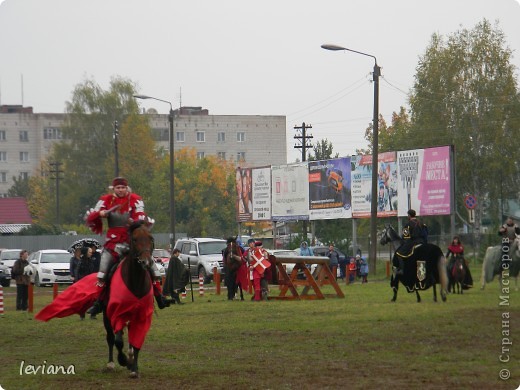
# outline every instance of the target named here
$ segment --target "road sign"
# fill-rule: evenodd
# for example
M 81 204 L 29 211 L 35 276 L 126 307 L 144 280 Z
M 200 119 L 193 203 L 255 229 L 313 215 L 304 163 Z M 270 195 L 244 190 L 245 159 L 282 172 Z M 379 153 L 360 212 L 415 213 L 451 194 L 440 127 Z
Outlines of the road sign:
M 477 205 L 477 201 L 475 196 L 471 195 L 467 195 L 464 200 L 464 203 L 466 208 L 471 210 L 475 208 Z

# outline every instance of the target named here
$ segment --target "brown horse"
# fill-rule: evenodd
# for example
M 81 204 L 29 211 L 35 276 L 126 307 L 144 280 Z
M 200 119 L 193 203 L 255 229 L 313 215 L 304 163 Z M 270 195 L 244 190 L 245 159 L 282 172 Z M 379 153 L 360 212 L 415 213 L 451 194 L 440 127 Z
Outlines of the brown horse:
M 154 307 L 152 281 L 150 269 L 153 264 L 152 252 L 154 247 L 154 240 L 147 227 L 142 222 L 130 226 L 130 249 L 128 254 L 122 259 L 114 273 L 111 280 L 108 304 L 103 312 L 103 318 L 106 331 L 106 338 L 109 349 L 109 360 L 106 368 L 114 369 L 113 354 L 113 347 L 116 346 L 118 353 L 118 363 L 130 370 L 130 377 L 138 378 L 138 355 L 150 326 Z M 124 346 L 123 331 L 125 326 L 128 330 L 128 339 L 129 345 L 128 356 L 123 351 Z
M 466 271 L 464 265 L 463 266 L 464 258 L 458 254 L 454 259 L 452 267 L 448 270 L 449 272 L 449 282 L 448 291 L 451 291 L 451 288 L 453 288 L 453 293 L 463 294 L 463 289 L 464 291 L 463 285 L 466 275 Z

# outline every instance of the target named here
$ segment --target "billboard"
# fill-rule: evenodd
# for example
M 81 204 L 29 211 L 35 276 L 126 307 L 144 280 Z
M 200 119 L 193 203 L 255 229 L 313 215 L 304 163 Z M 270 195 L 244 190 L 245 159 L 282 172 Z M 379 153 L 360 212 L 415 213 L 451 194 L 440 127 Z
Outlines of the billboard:
M 351 185 L 351 175 L 350 157 L 318 161 L 311 161 L 308 163 L 309 171 L 309 219 L 314 220 L 327 219 L 348 218 L 352 218 L 351 195 L 350 187 Z
M 271 168 L 272 204 L 272 221 L 297 220 L 309 220 L 309 195 L 308 166 L 306 162 L 297 164 L 273 166 Z
M 397 152 L 398 168 L 398 194 L 399 216 L 406 216 L 409 209 L 414 209 L 418 215 L 448 215 L 452 213 L 451 198 L 453 181 L 451 167 L 452 159 L 450 146 L 438 147 Z
M 271 221 L 271 167 L 264 167 L 262 168 L 253 168 L 252 171 L 252 219 L 255 221 Z
M 378 217 L 388 217 L 397 215 L 398 201 L 397 171 L 396 152 L 386 152 L 378 154 L 378 174 L 377 213 Z M 371 211 L 372 184 L 372 155 L 359 155 L 351 157 L 352 197 L 352 216 L 355 218 L 366 218 L 370 217 Z
M 252 200 L 252 189 L 251 168 L 241 168 L 239 167 L 236 169 L 235 184 L 237 194 L 236 203 L 236 207 L 237 222 L 242 222 L 251 221 L 252 217 L 252 211 L 253 207 Z

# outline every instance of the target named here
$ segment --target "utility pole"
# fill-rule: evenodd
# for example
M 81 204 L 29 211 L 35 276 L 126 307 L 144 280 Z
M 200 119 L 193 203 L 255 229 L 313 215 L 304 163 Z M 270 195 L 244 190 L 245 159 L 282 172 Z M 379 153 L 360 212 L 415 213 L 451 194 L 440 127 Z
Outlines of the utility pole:
M 312 148 L 312 145 L 306 142 L 314 137 L 311 135 L 307 135 L 306 129 L 312 129 L 312 125 L 306 125 L 304 121 L 301 126 L 293 126 L 297 133 L 294 137 L 294 139 L 300 140 L 300 144 L 293 147 L 296 149 L 302 149 L 302 162 L 306 162 L 307 150 L 308 149 Z M 308 221 L 304 219 L 303 224 L 303 239 L 307 242 L 307 227 Z
M 115 163 L 115 177 L 119 177 L 119 164 L 118 145 L 119 133 L 118 120 L 114 121 L 114 128 L 113 137 L 114 143 Z
M 49 177 L 54 180 L 56 180 L 56 226 L 59 227 L 60 225 L 59 199 L 59 181 L 63 178 L 59 175 L 64 172 L 60 168 L 60 166 L 64 163 L 58 162 L 52 162 L 48 164 L 53 168 L 49 170 L 49 174 L 54 174 L 54 178 L 53 176 Z

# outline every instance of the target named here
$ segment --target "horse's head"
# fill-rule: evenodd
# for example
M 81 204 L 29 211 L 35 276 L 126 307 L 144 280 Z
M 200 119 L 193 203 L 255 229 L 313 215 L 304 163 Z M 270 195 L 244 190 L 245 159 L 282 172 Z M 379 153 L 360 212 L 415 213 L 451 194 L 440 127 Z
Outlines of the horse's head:
M 385 227 L 381 233 L 380 243 L 381 245 L 385 245 L 392 242 L 396 240 L 400 240 L 400 238 L 396 231 L 394 230 L 392 226 L 388 224 Z
M 130 253 L 144 269 L 150 269 L 154 263 L 154 260 L 152 255 L 154 247 L 154 240 L 147 226 L 142 222 L 132 224 L 129 229 L 130 235 Z

